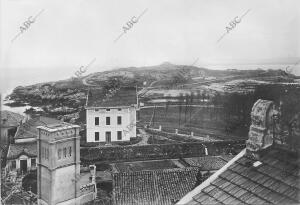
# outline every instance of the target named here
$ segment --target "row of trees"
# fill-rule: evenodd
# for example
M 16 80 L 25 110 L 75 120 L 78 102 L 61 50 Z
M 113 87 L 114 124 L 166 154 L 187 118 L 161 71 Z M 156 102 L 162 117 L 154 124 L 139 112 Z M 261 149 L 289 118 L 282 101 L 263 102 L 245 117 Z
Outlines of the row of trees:
M 291 129 L 291 121 L 297 113 L 300 113 L 300 87 L 296 85 L 274 84 L 268 85 L 260 85 L 255 88 L 254 92 L 248 93 L 234 93 L 223 95 L 217 95 L 213 97 L 212 103 L 215 105 L 220 105 L 224 107 L 224 112 L 225 120 L 230 128 L 235 129 L 234 125 L 239 126 L 244 126 L 247 130 L 251 123 L 251 112 L 253 104 L 259 99 L 270 100 L 275 102 L 275 103 L 281 111 L 281 115 L 280 119 L 281 127 L 282 131 Z

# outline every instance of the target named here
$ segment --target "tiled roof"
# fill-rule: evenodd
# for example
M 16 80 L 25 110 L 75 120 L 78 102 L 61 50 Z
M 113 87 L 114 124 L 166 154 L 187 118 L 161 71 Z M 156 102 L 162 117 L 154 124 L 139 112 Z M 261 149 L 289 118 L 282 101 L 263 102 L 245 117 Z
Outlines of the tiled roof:
M 106 92 L 102 89 L 98 89 L 90 90 L 88 95 L 86 107 L 114 107 L 127 106 L 131 106 L 137 103 L 136 88 L 132 87 L 123 87 L 117 90 L 113 90 L 109 92 Z
M 224 166 L 230 159 L 234 157 L 233 155 L 228 155 L 224 156 L 208 156 L 200 157 L 186 158 L 182 159 L 188 164 L 191 166 L 195 166 L 199 167 L 201 171 L 214 170 L 218 170 Z
M 14 138 L 16 139 L 37 138 L 38 136 L 38 131 L 37 127 L 39 126 L 43 126 L 47 125 L 47 126 L 55 124 L 61 123 L 61 121 L 51 118 L 40 116 L 30 119 L 21 125 L 20 126 Z M 8 151 L 7 158 L 9 159 L 13 159 L 17 158 L 21 155 L 24 154 L 30 157 L 36 157 L 37 155 L 37 143 L 38 142 L 34 141 L 33 142 L 19 143 L 11 144 Z
M 17 127 L 19 125 L 20 121 L 22 121 L 24 118 L 24 116 L 20 115 L 20 114 L 4 110 L 0 113 L 1 118 L 0 125 L 2 127 Z
M 7 155 L 7 159 L 15 159 L 19 157 L 21 155 L 27 155 L 29 157 L 37 157 L 37 142 L 32 142 L 28 143 L 23 143 L 11 144 L 9 147 L 8 153 Z
M 38 130 L 37 128 L 38 126 L 42 126 L 56 124 L 61 123 L 61 121 L 51 118 L 40 116 L 35 118 L 30 119 L 21 125 L 18 130 L 14 138 L 16 139 L 33 138 L 37 138 L 38 134 Z
M 199 168 L 178 168 L 176 169 L 170 169 L 151 171 L 144 171 L 134 172 L 120 173 L 114 174 L 113 178 L 114 190 L 114 196 L 113 194 L 114 204 L 120 205 L 124 204 L 155 205 L 159 204 L 162 205 L 169 205 L 173 204 L 188 192 L 192 190 L 196 185 L 197 181 L 197 177 L 199 177 Z
M 214 204 L 300 204 L 300 197 L 299 165 L 299 155 L 280 148 L 273 148 L 266 151 L 259 160 L 262 164 L 255 166 L 252 164 L 258 161 L 249 154 L 245 154 L 231 165 L 215 179 L 210 182 L 207 186 L 202 187 L 199 193 L 193 196 L 191 201 L 187 204 L 207 205 Z

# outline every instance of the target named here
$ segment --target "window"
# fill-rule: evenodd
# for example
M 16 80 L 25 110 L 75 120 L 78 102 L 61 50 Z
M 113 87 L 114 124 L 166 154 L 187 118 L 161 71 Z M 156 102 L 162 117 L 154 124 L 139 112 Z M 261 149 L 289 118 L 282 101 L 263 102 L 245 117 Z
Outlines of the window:
M 117 138 L 118 140 L 122 140 L 122 131 L 117 131 Z
M 95 125 L 99 125 L 99 117 L 95 117 Z
M 99 132 L 95 132 L 95 141 L 99 141 Z
M 46 148 L 42 147 L 42 158 L 46 158 Z
M 69 147 L 69 156 L 73 155 L 72 154 L 72 147 Z
M 49 159 L 49 149 L 47 147 L 46 152 L 46 159 Z
M 36 160 L 37 159 L 33 158 L 31 160 L 31 167 L 35 167 L 36 165 Z
M 110 125 L 110 117 L 106 117 L 106 125 Z
M 63 154 L 66 159 L 67 153 L 67 152 L 66 148 L 63 148 Z
M 110 109 L 106 109 L 106 111 L 110 111 Z
M 58 150 L 58 159 L 61 159 L 61 153 L 62 151 L 60 147 Z
M 14 159 L 11 164 L 11 169 L 16 169 L 16 161 Z
M 122 124 L 122 118 L 123 117 L 119 116 L 117 118 L 117 124 L 120 125 Z

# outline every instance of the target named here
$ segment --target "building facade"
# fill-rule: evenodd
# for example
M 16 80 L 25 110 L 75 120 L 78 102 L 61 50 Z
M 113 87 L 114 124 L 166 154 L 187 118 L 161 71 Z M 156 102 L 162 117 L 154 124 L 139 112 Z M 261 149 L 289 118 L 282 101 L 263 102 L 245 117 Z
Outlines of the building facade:
M 117 108 L 88 108 L 86 112 L 87 112 L 87 142 L 103 142 L 110 143 L 114 141 L 129 141 L 131 137 L 136 137 L 136 111 L 135 107 L 119 107 Z
M 124 141 L 128 141 L 132 138 L 136 137 L 136 121 L 137 105 L 136 88 L 123 88 L 109 94 L 104 95 L 102 90 L 96 90 L 90 91 L 87 99 L 86 110 L 86 122 L 87 138 L 87 142 L 104 142 L 108 144 L 112 142 Z
M 30 143 L 14 144 L 10 146 L 8 151 L 6 169 L 5 167 L 6 172 L 8 172 L 15 171 L 21 173 L 19 174 L 23 174 L 31 170 L 35 170 L 37 165 L 36 163 L 37 161 L 37 154 L 36 150 L 37 150 L 36 146 L 37 146 L 36 142 L 32 143 Z

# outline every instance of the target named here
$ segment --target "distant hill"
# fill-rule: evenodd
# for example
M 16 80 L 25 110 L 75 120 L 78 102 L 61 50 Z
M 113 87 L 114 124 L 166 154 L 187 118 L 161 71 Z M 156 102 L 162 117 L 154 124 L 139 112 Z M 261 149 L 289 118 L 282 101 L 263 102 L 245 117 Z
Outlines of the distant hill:
M 227 81 L 248 79 L 260 80 L 274 82 L 294 82 L 296 76 L 287 73 L 282 70 L 264 70 L 260 69 L 254 70 L 238 70 L 234 69 L 220 70 L 211 70 L 194 66 L 182 65 L 176 65 L 166 62 L 159 65 L 143 67 L 131 67 L 115 69 L 107 71 L 93 73 L 81 78 L 75 78 L 57 81 L 55 82 L 48 82 L 27 86 L 17 86 L 7 98 L 18 103 L 28 103 L 31 105 L 44 106 L 48 106 L 47 109 L 54 109 L 55 107 L 66 106 L 76 108 L 84 105 L 87 90 L 94 87 L 101 88 L 106 88 L 115 83 L 119 86 L 139 86 L 154 87 L 168 89 L 170 88 L 175 89 L 188 85 L 189 90 L 193 85 L 216 83 L 223 83 Z
M 163 81 L 170 85 L 174 84 L 174 78 L 179 77 L 183 77 L 181 83 L 193 82 L 192 78 L 193 79 L 204 77 L 221 78 L 247 79 L 252 78 L 259 80 L 266 80 L 271 81 L 280 79 L 282 81 L 292 82 L 296 77 L 296 76 L 287 73 L 282 70 L 264 70 L 260 69 L 254 70 L 237 70 L 233 69 L 223 70 L 210 70 L 205 68 L 193 66 L 181 65 L 176 65 L 166 62 L 157 66 L 135 67 L 121 68 L 113 70 L 101 72 L 93 73 L 83 78 L 83 83 L 86 85 L 91 85 L 100 86 L 111 77 L 120 77 L 125 85 L 129 86 L 142 85 L 142 83 L 146 81 L 148 85 L 152 82 L 157 81 Z

